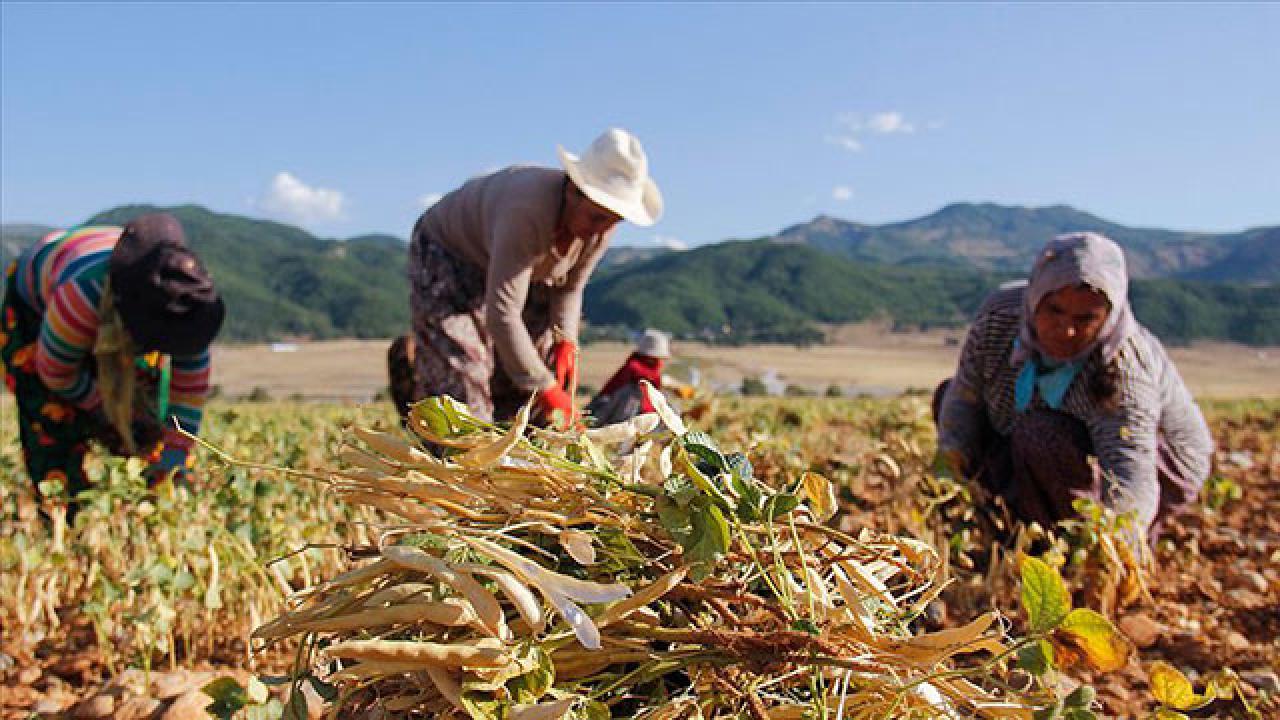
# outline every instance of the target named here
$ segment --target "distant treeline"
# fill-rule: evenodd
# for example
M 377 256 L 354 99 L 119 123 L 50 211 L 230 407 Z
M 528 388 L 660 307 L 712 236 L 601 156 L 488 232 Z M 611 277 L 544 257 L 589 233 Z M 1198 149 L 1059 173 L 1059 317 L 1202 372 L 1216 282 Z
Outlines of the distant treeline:
M 646 327 L 662 328 L 683 338 L 725 343 L 775 342 L 809 344 L 823 341 L 820 325 L 882 320 L 902 330 L 963 325 L 990 291 L 1016 275 L 986 271 L 963 263 L 899 264 L 860 260 L 809 243 L 784 243 L 772 238 L 707 245 L 685 252 L 634 252 L 615 256 L 597 272 L 586 292 L 587 337 L 626 337 L 628 332 Z M 266 341 L 286 338 L 387 337 L 406 332 L 409 321 L 405 242 L 390 235 L 370 235 L 344 240 L 323 239 L 289 225 L 212 212 L 197 206 L 164 208 L 178 216 L 226 298 L 229 312 L 222 339 L 229 341 Z M 1247 286 L 1179 279 L 1134 280 L 1131 293 L 1137 317 L 1168 343 L 1210 339 L 1261 345 L 1280 344 L 1280 284 Z M 155 207 L 138 205 L 112 209 L 93 218 L 89 222 L 118 224 Z M 40 228 L 7 226 L 3 240 L 7 253 L 39 236 Z
M 810 247 L 759 240 L 718 244 L 607 269 L 587 288 L 587 316 L 595 325 L 610 328 L 662 327 L 682 337 L 732 343 L 775 342 L 806 344 L 822 341 L 821 324 L 887 320 L 901 330 L 964 325 L 988 294 L 1015 275 L 997 275 L 976 270 L 874 264 L 851 261 Z M 1174 344 L 1206 339 L 1225 340 L 1258 345 L 1280 344 L 1280 285 L 1252 286 L 1166 279 L 1132 281 L 1131 296 L 1137 318 L 1163 339 Z

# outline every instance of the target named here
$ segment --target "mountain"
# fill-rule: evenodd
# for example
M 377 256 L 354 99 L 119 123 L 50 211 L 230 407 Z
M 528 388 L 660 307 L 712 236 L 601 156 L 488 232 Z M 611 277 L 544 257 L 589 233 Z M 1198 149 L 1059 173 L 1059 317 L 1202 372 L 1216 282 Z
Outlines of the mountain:
M 1280 279 L 1280 226 L 1246 231 L 1243 239 L 1236 243 L 1228 253 L 1211 264 L 1188 273 L 1188 277 L 1214 281 L 1230 281 L 1254 283 L 1273 283 Z
M 956 204 L 909 223 L 875 226 L 822 217 L 768 238 L 712 244 L 679 253 L 655 247 L 621 247 L 610 249 L 587 289 L 585 311 L 592 335 L 617 335 L 648 326 L 718 342 L 820 342 L 822 325 L 883 319 L 905 329 L 964 323 L 988 292 L 1005 280 L 1023 277 L 1043 239 L 1066 230 L 1091 229 L 1107 233 L 1125 246 L 1134 265 L 1161 277 L 1133 282 L 1131 294 L 1138 317 L 1166 340 L 1226 339 L 1255 344 L 1280 344 L 1280 227 L 1260 228 L 1226 236 L 1126 228 L 1064 206 L 1029 208 Z M 87 222 L 121 224 L 141 213 L 164 210 L 176 215 L 225 296 L 229 311 L 223 340 L 257 341 L 296 337 L 389 337 L 408 328 L 405 241 L 390 235 L 366 235 L 345 239 L 320 238 L 294 226 L 211 211 L 194 205 L 165 208 L 135 204 L 106 211 Z M 49 231 L 46 227 L 4 225 L 0 237 L 7 257 Z
M 586 290 L 586 318 L 596 326 L 658 327 L 682 336 L 739 342 L 814 342 L 822 339 L 815 323 L 846 323 L 881 317 L 905 326 L 958 325 L 1000 278 L 985 272 L 876 265 L 847 260 L 812 247 L 790 247 L 766 240 L 719 243 L 629 264 L 593 280 Z
M 229 308 L 222 337 L 231 341 L 268 340 L 293 336 L 319 338 L 342 337 L 386 337 L 403 333 L 408 326 L 408 288 L 405 273 L 406 253 L 404 241 L 390 235 L 366 235 L 345 240 L 321 239 L 295 226 L 215 212 L 193 205 L 164 208 L 133 204 L 103 212 L 88 220 L 88 224 L 123 224 L 139 214 L 161 210 L 174 214 L 183 225 L 190 244 L 208 267 Z
M 762 342 L 812 343 L 821 341 L 820 325 L 880 319 L 904 329 L 964 324 L 988 293 L 1015 276 L 968 268 L 950 268 L 927 265 L 887 265 L 846 259 L 807 245 L 789 245 L 767 239 L 716 244 L 625 265 L 591 282 L 584 305 L 588 321 L 597 326 L 624 328 L 658 327 L 683 337 L 735 343 Z M 1131 296 L 1136 316 L 1161 338 L 1174 343 L 1200 339 L 1221 339 L 1253 344 L 1280 344 L 1280 284 L 1256 287 L 1163 278 L 1132 281 Z
M 1025 274 L 1045 241 L 1058 234 L 1075 231 L 1096 231 L 1108 236 L 1125 248 L 1133 278 L 1181 277 L 1250 282 L 1280 282 L 1280 243 L 1257 241 L 1280 228 L 1265 228 L 1237 233 L 1215 234 L 1126 227 L 1065 205 L 1032 208 L 990 204 L 955 203 L 922 218 L 885 225 L 868 225 L 826 216 L 786 228 L 772 239 L 777 243 L 807 245 L 861 261 L 906 265 L 960 265 L 989 271 Z M 1259 258 L 1271 273 L 1256 271 Z

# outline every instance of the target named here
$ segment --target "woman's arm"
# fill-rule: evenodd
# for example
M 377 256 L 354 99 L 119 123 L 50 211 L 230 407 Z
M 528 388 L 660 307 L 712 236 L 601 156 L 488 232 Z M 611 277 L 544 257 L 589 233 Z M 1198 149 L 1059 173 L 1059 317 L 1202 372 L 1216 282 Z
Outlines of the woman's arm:
M 515 384 L 528 392 L 540 391 L 554 384 L 555 379 L 538 352 L 523 320 L 523 314 L 537 253 L 531 247 L 535 232 L 532 223 L 518 215 L 505 217 L 496 224 L 494 241 L 491 246 L 485 298 L 486 321 L 500 363 Z
M 964 476 L 973 473 L 981 448 L 981 440 L 986 422 L 986 412 L 984 404 L 984 350 L 988 343 L 989 313 L 985 306 L 976 317 L 967 334 L 955 374 L 952 378 L 943 397 L 938 417 L 938 442 L 939 454 L 947 463 L 951 472 Z
M 1125 352 L 1116 359 L 1120 364 L 1118 397 L 1113 411 L 1096 407 L 1088 424 L 1095 452 L 1104 476 L 1103 500 L 1116 513 L 1136 512 L 1138 527 L 1145 530 L 1154 518 L 1159 504 L 1159 490 L 1156 461 L 1161 402 L 1159 390 L 1148 370 Z
M 98 333 L 99 315 L 98 307 L 102 292 L 101 286 L 91 281 L 78 281 L 73 279 L 63 282 L 55 288 L 48 299 L 42 321 L 36 355 L 36 368 L 41 381 L 49 390 L 84 409 L 93 410 L 101 404 L 96 383 L 87 361 L 92 351 Z
M 164 443 L 166 447 L 190 448 L 191 440 L 179 432 L 178 428 L 192 435 L 198 434 L 210 387 L 211 367 L 211 353 L 207 350 L 195 355 L 187 356 L 172 356 L 171 361 L 170 396 L 169 413 L 166 423 Z

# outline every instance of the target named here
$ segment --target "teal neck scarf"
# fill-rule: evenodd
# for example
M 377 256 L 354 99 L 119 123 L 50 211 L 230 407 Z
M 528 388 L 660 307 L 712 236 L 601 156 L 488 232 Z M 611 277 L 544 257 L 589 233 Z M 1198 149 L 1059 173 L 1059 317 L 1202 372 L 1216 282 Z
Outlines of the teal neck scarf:
M 1041 358 L 1038 353 L 1027 358 L 1016 380 L 1015 387 L 1015 404 L 1018 412 L 1027 412 L 1037 390 L 1045 403 L 1052 409 L 1060 409 L 1066 394 L 1075 378 L 1084 364 L 1084 360 L 1062 363 L 1054 363 Z

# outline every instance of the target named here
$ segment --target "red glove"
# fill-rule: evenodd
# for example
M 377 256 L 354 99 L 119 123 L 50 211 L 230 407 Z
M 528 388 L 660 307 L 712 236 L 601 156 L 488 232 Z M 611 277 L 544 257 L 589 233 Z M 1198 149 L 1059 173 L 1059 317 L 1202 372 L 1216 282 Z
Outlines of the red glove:
M 550 357 L 551 364 L 558 385 L 567 392 L 576 391 L 577 376 L 578 372 L 577 361 L 578 348 L 574 342 L 567 340 L 559 340 L 552 346 Z
M 552 425 L 559 429 L 568 429 L 577 417 L 571 399 L 567 391 L 560 385 L 554 385 L 539 392 L 536 405 L 539 417 L 543 424 Z

